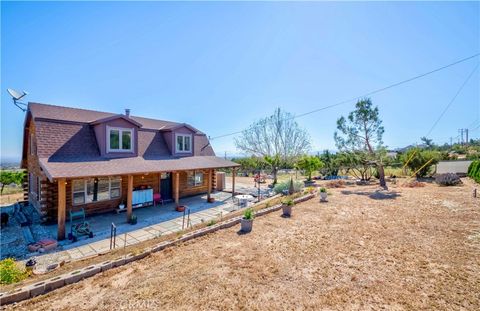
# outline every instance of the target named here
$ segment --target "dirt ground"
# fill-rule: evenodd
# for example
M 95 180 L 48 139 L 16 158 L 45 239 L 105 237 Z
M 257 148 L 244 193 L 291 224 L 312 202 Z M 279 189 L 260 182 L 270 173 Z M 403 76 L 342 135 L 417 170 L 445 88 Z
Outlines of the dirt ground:
M 6 205 L 10 205 L 18 201 L 23 201 L 23 192 L 18 192 L 16 193 L 4 194 L 0 196 L 0 206 Z
M 480 310 L 480 199 L 472 197 L 473 182 L 464 179 L 464 186 L 446 188 L 428 184 L 422 188 L 391 186 L 388 192 L 378 191 L 376 186 L 348 186 L 344 188 L 329 189 L 329 203 L 319 203 L 317 198 L 295 206 L 292 218 L 281 218 L 279 212 L 255 219 L 253 231 L 249 234 L 238 234 L 238 228 L 227 229 L 152 255 L 140 261 L 114 269 L 75 284 L 7 308 L 27 310 L 113 310 L 354 310 L 377 309 L 400 310 L 438 309 L 443 310 Z

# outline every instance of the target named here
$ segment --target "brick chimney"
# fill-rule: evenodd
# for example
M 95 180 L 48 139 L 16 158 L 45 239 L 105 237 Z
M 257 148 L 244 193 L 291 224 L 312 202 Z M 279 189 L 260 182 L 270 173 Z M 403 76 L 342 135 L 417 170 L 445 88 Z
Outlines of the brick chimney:
M 125 114 L 128 118 L 130 115 L 130 110 L 131 109 L 127 108 L 125 110 Z

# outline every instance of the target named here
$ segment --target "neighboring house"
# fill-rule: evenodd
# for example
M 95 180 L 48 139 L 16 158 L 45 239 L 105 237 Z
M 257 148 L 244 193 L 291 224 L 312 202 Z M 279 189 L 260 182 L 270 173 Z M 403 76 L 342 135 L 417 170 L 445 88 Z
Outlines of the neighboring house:
M 129 110 L 122 114 L 118 114 L 35 103 L 29 103 L 24 125 L 23 152 L 21 166 L 28 171 L 25 193 L 26 199 L 48 219 L 58 221 L 58 240 L 65 239 L 65 222 L 69 210 L 84 209 L 87 214 L 106 212 L 115 210 L 122 202 L 126 207 L 128 220 L 132 213 L 132 207 L 153 204 L 153 194 L 161 194 L 162 200 L 172 200 L 179 204 L 179 198 L 204 193 L 210 195 L 215 186 L 215 170 L 221 168 L 236 168 L 238 164 L 216 156 L 206 135 L 188 124 L 131 116 Z

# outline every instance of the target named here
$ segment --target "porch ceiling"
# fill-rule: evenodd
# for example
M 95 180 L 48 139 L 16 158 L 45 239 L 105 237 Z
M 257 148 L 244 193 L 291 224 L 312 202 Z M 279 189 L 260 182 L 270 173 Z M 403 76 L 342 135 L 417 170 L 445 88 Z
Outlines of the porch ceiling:
M 146 159 L 142 157 L 137 157 L 94 160 L 58 160 L 52 161 L 47 158 L 39 158 L 40 165 L 50 180 L 61 178 L 77 178 L 97 176 L 104 176 L 134 174 L 157 172 L 165 172 L 200 169 L 215 169 L 241 166 L 239 164 L 219 157 L 211 156 L 194 156 L 192 157 L 157 159 Z

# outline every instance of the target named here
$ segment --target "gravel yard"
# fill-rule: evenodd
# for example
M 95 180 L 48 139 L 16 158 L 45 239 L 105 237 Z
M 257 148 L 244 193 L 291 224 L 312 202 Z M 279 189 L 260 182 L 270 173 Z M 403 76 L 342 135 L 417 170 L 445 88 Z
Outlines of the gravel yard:
M 480 199 L 472 198 L 473 183 L 463 178 L 464 186 L 443 188 L 431 183 L 421 188 L 408 188 L 392 184 L 388 192 L 378 192 L 376 186 L 348 186 L 344 188 L 329 189 L 329 203 L 319 203 L 317 198 L 294 206 L 293 218 L 281 218 L 279 212 L 255 219 L 251 234 L 240 235 L 237 228 L 227 229 L 152 255 L 140 261 L 111 270 L 78 283 L 16 305 L 6 307 L 27 310 L 77 310 L 81 309 L 156 310 L 314 310 L 327 309 L 342 310 L 375 309 L 404 310 L 434 309 L 451 310 L 480 310 Z

